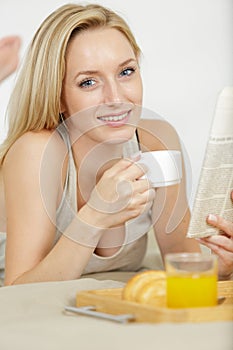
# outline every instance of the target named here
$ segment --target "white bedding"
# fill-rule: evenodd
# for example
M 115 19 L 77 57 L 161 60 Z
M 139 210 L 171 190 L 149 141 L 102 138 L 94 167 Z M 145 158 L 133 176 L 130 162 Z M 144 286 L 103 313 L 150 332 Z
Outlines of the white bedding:
M 78 290 L 121 287 L 124 283 L 108 280 L 100 281 L 90 278 L 86 278 L 78 280 L 63 282 L 52 282 L 4 287 L 0 288 L 0 350 L 7 350 L 93 350 L 119 350 L 123 349 L 136 350 L 179 350 L 233 350 L 233 341 L 232 334 L 233 322 L 218 322 L 195 324 L 124 324 L 118 324 L 111 321 L 97 319 L 86 316 L 65 314 L 63 310 L 65 305 L 71 306 L 75 304 L 75 297 Z

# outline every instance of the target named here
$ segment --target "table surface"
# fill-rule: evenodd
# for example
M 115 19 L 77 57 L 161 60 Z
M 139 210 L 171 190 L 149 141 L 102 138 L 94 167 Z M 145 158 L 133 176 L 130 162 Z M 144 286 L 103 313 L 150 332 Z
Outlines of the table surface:
M 108 275 L 98 276 L 99 280 L 92 278 L 83 278 L 79 280 L 62 282 L 47 282 L 6 287 L 0 288 L 0 350 L 16 350 L 20 349 L 27 350 L 53 350 L 93 349 L 97 350 L 132 349 L 184 350 L 233 350 L 233 322 L 223 322 L 176 324 L 169 323 L 159 324 L 136 323 L 126 324 L 119 324 L 109 321 L 78 315 L 64 313 L 64 306 L 74 306 L 77 291 L 93 289 L 123 287 L 123 282 L 104 279 L 113 274 Z M 125 274 L 120 280 L 127 280 L 130 275 Z

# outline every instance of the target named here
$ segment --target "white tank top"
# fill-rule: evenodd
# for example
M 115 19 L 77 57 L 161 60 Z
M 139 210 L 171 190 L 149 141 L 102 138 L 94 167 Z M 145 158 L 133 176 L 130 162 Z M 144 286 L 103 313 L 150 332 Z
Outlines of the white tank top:
M 84 274 L 98 272 L 115 270 L 130 271 L 135 271 L 140 268 L 143 259 L 147 248 L 147 233 L 150 229 L 152 225 L 151 214 L 151 209 L 136 218 L 128 221 L 125 224 L 125 240 L 121 248 L 113 255 L 109 257 L 102 257 L 93 253 L 83 273 Z M 64 189 L 61 201 L 56 214 L 57 226 L 56 241 L 59 239 L 62 233 L 69 225 L 74 217 L 74 213 L 77 213 L 77 178 L 76 169 L 73 156 L 68 132 L 64 124 L 61 124 L 57 129 L 68 149 L 68 165 Z

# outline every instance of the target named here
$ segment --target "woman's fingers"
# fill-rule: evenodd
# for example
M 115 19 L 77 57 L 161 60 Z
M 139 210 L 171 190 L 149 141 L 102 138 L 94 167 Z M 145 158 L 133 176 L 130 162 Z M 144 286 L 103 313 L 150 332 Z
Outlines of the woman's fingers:
M 222 247 L 216 244 L 211 242 L 205 238 L 206 239 L 198 239 L 199 242 L 203 244 L 210 249 L 211 249 L 212 253 L 213 253 L 217 255 L 219 259 L 219 274 L 219 278 L 222 279 L 229 279 L 233 271 L 233 252 L 229 251 Z
M 203 242 L 214 245 L 215 246 L 220 247 L 232 253 L 233 253 L 233 241 L 232 239 L 227 237 L 223 235 L 215 235 L 207 237 L 199 240 L 202 242 Z
M 207 223 L 210 224 L 215 227 L 227 234 L 228 236 L 233 237 L 233 223 L 225 219 L 224 218 L 217 215 L 209 214 L 207 218 Z
M 145 175 L 148 170 L 148 168 L 143 164 L 131 163 L 131 166 L 126 169 L 121 173 L 121 177 L 125 179 L 125 180 L 132 181 L 139 179 L 143 176 Z
M 206 240 L 200 239 L 200 242 L 204 244 L 206 246 L 211 249 L 211 251 L 219 256 L 224 262 L 229 261 L 233 262 L 233 252 L 227 251 L 222 247 Z
M 147 168 L 145 165 L 139 164 L 129 159 L 122 159 L 105 172 L 105 175 L 111 178 L 114 178 L 119 181 L 123 181 L 124 180 L 129 181 L 133 181 L 140 178 L 141 177 L 147 172 Z
M 142 193 L 136 193 L 135 196 L 132 196 L 131 205 L 132 206 L 143 204 L 145 204 L 154 200 L 155 196 L 155 191 L 154 189 L 151 189 L 147 190 Z

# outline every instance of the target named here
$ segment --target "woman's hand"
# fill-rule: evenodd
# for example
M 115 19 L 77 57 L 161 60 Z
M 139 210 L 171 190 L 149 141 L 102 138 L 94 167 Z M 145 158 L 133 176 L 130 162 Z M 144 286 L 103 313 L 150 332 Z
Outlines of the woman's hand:
M 146 179 L 140 179 L 146 172 L 145 168 L 128 159 L 121 159 L 109 169 L 105 171 L 101 178 L 95 187 L 86 206 L 89 209 L 86 208 L 82 210 L 83 214 L 89 216 L 88 218 L 83 217 L 84 220 L 90 224 L 106 228 L 114 227 L 125 223 L 126 221 L 136 217 L 151 206 L 155 196 L 155 191 Z
M 212 250 L 212 252 L 216 254 L 219 258 L 219 279 L 231 279 L 233 276 L 233 223 L 217 215 L 210 214 L 207 218 L 207 223 L 219 229 L 221 234 L 215 235 L 204 238 L 199 239 L 199 242 L 203 244 Z M 231 194 L 231 198 L 233 201 L 233 191 Z

